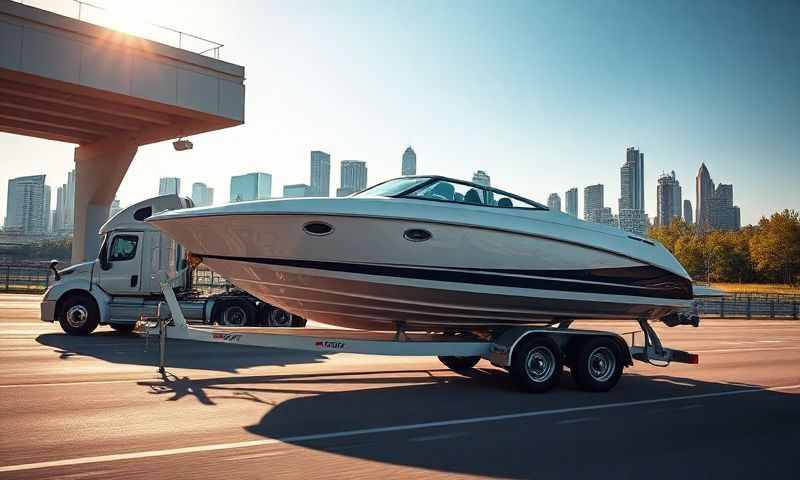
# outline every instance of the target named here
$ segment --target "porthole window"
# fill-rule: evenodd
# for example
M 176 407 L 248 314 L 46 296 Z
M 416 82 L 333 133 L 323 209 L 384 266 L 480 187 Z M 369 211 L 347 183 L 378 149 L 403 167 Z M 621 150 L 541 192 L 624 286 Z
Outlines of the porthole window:
M 416 242 L 420 242 L 428 240 L 433 236 L 429 231 L 422 229 L 409 229 L 404 232 L 404 238 L 410 241 Z
M 316 236 L 322 236 L 330 234 L 333 230 L 333 226 L 323 222 L 316 221 L 307 223 L 303 227 L 304 231 L 308 234 Z

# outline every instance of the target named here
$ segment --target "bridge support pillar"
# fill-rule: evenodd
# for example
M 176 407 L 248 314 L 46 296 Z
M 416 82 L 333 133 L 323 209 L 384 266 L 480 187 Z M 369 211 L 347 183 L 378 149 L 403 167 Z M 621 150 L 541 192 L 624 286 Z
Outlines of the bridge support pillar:
M 125 175 L 138 149 L 138 143 L 130 138 L 108 138 L 98 142 L 77 147 L 74 156 L 76 168 L 75 189 L 74 234 L 72 248 L 72 264 L 96 258 L 100 246 L 99 229 L 108 217 L 110 206 Z

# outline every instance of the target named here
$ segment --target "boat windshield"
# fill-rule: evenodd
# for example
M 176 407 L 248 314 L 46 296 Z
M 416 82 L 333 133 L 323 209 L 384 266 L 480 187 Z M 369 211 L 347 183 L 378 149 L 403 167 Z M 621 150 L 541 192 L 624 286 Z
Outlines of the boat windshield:
M 404 178 L 398 178 L 381 183 L 355 194 L 354 197 L 369 196 L 395 196 L 408 191 L 425 183 L 430 181 L 431 177 L 406 177 Z
M 508 208 L 547 209 L 546 207 L 531 200 L 496 189 L 479 185 L 460 182 L 448 179 L 438 179 L 411 192 L 407 192 L 403 197 L 425 199 L 468 204 L 493 207 Z
M 543 210 L 548 210 L 546 207 L 534 201 L 494 188 L 442 177 L 403 177 L 381 183 L 354 195 L 355 197 L 368 196 L 380 196 L 410 198 L 505 208 L 519 208 Z

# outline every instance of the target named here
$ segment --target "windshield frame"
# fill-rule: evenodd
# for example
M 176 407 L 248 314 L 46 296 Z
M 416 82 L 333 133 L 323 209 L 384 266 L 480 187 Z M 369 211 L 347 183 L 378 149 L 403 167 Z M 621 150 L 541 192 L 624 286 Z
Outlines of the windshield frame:
M 417 175 L 419 176 L 411 176 L 399 177 L 382 182 L 353 195 L 358 196 L 377 186 L 399 179 L 426 178 L 429 180 L 414 185 L 407 189 L 398 193 L 391 195 L 386 195 L 387 198 L 405 198 L 462 205 L 471 205 L 455 201 L 413 196 L 409 196 L 417 191 L 427 187 L 438 181 L 446 181 L 492 192 L 499 195 L 509 197 L 530 206 L 531 207 L 502 207 L 495 205 L 489 205 L 483 204 L 474 206 L 493 208 L 499 208 L 507 210 L 549 210 L 548 207 L 537 202 L 515 194 L 493 187 L 462 180 L 441 176 Z

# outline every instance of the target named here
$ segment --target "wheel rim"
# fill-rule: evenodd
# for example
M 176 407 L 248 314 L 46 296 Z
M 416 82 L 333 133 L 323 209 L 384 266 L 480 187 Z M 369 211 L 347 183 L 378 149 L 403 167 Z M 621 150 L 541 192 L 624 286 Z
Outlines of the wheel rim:
M 602 382 L 608 381 L 613 375 L 616 368 L 616 357 L 608 347 L 602 346 L 593 349 L 588 358 L 588 371 L 590 375 L 595 381 Z
M 526 373 L 533 382 L 540 383 L 545 382 L 551 378 L 554 372 L 556 363 L 554 353 L 548 348 L 543 346 L 539 346 L 534 348 L 527 354 L 525 364 Z
M 290 327 L 292 324 L 292 315 L 289 313 L 281 309 L 275 308 L 270 312 L 269 317 L 269 322 L 270 326 L 279 327 Z
M 76 328 L 82 328 L 86 324 L 89 315 L 86 307 L 82 305 L 74 305 L 69 308 L 66 313 L 66 318 L 67 322 L 71 327 Z
M 237 306 L 233 306 L 226 309 L 223 315 L 223 324 L 227 326 L 244 326 L 247 321 L 247 317 L 246 313 L 242 307 Z

